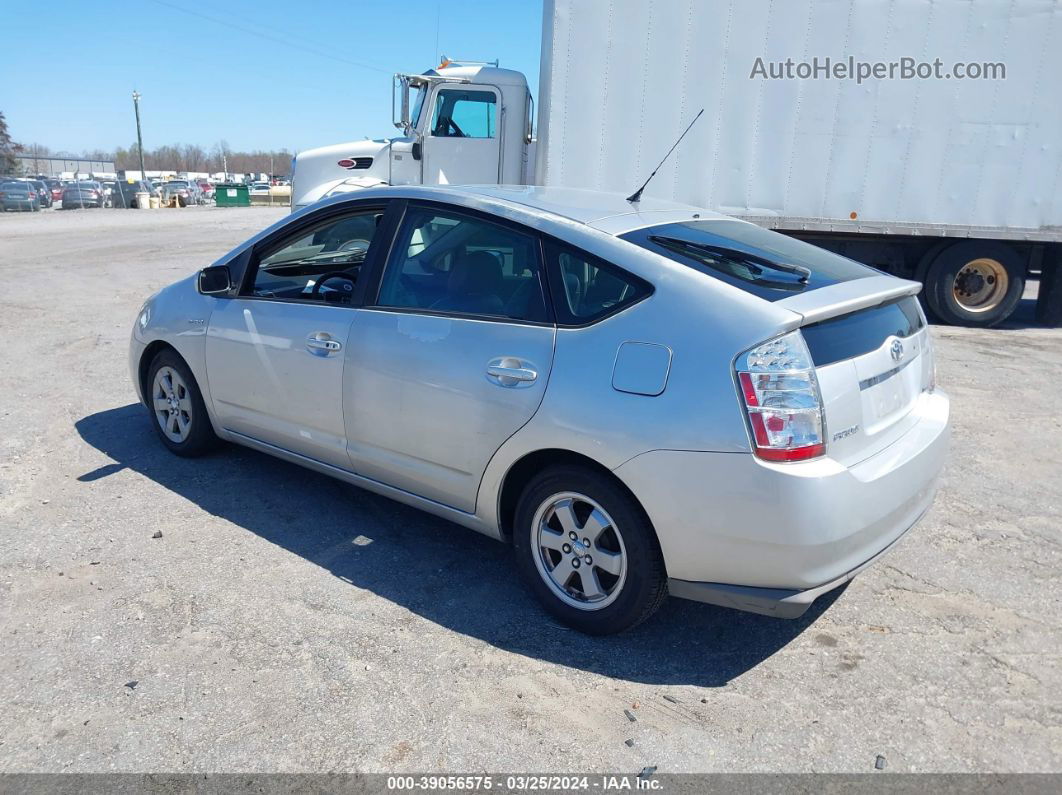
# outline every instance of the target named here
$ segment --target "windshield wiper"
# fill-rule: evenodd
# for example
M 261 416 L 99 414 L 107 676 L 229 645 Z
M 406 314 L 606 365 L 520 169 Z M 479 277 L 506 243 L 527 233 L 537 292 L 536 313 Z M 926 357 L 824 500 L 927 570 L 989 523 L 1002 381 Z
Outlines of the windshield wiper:
M 692 251 L 696 258 L 704 264 L 719 270 L 726 270 L 703 260 L 700 255 L 707 255 L 724 261 L 728 260 L 747 268 L 756 278 L 749 281 L 778 286 L 782 289 L 792 289 L 794 285 L 790 283 L 776 280 L 759 278 L 766 269 L 795 275 L 800 286 L 806 285 L 811 277 L 811 270 L 804 266 L 794 264 L 777 262 L 742 251 L 664 236 L 650 235 L 649 240 L 667 249 L 689 256 Z M 738 274 L 730 273 L 738 278 Z

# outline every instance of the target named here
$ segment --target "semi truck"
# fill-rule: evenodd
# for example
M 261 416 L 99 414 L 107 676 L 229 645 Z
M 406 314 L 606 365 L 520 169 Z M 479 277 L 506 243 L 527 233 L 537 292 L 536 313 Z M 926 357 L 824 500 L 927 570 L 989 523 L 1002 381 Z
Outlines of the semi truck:
M 699 0 L 647 3 L 640 0 L 545 0 L 537 104 L 522 73 L 490 63 L 448 61 L 421 74 L 396 74 L 391 115 L 401 134 L 391 139 L 353 141 L 302 152 L 293 161 L 293 210 L 335 193 L 382 185 L 423 184 L 540 184 L 632 193 L 660 166 L 642 194 L 710 208 L 798 237 L 896 275 L 923 281 L 923 302 L 939 321 L 988 328 L 1007 320 L 1022 298 L 1028 279 L 1038 279 L 1037 320 L 1056 326 L 1062 319 L 1062 108 L 1055 81 L 1062 70 L 1062 5 L 1051 0 L 971 3 L 868 0 L 794 0 L 782 3 Z M 661 159 L 701 108 L 706 112 L 662 166 Z

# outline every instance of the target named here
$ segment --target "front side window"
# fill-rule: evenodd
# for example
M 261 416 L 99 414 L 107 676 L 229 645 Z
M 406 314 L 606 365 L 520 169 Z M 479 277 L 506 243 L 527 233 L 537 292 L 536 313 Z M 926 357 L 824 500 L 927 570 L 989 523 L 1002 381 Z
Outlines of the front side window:
M 431 122 L 431 134 L 436 137 L 487 138 L 495 138 L 497 98 L 494 92 L 481 90 L 440 89 L 437 94 Z
M 641 299 L 651 292 L 650 286 L 638 278 L 593 256 L 554 242 L 548 242 L 546 246 L 546 256 L 551 265 L 551 276 L 559 272 L 559 279 L 552 278 L 552 290 L 558 322 L 564 325 L 581 325 L 595 321 L 615 312 Z
M 426 208 L 412 208 L 402 223 L 382 281 L 378 306 L 494 317 L 539 322 L 547 320 L 536 237 L 478 218 Z
M 264 298 L 349 303 L 359 274 L 383 214 L 383 209 L 372 209 L 333 218 L 316 226 L 303 230 L 265 250 L 259 259 L 250 290 L 252 295 Z

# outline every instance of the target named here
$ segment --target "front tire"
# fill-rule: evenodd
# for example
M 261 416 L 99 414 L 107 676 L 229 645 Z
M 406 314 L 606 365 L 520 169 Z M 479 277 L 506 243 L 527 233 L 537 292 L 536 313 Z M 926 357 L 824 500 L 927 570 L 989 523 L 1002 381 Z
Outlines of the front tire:
M 567 625 L 591 635 L 606 635 L 628 630 L 650 617 L 667 597 L 667 577 L 656 533 L 643 509 L 621 485 L 607 476 L 584 467 L 564 465 L 545 469 L 526 486 L 517 505 L 513 537 L 518 563 L 532 591 L 552 615 Z
M 203 398 L 194 377 L 182 358 L 171 350 L 164 350 L 155 356 L 149 367 L 145 384 L 145 395 L 153 426 L 162 443 L 172 452 L 183 457 L 196 457 L 204 454 L 215 448 L 219 441 L 212 428 Z

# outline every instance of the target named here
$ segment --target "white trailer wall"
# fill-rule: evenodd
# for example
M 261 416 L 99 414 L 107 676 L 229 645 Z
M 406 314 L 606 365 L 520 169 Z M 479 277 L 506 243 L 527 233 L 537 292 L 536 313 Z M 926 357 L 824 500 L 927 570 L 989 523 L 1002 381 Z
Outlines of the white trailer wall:
M 843 228 L 874 223 L 1029 229 L 1062 226 L 1062 4 L 1048 0 L 935 0 L 545 0 L 537 179 L 538 183 L 631 192 L 642 182 L 701 106 L 705 114 L 646 191 L 646 195 L 677 199 L 743 216 L 774 216 L 775 227 Z M 1006 80 L 926 80 L 750 79 L 755 61 L 810 61 L 815 57 L 867 61 L 942 60 L 946 72 L 957 62 L 1003 62 Z

